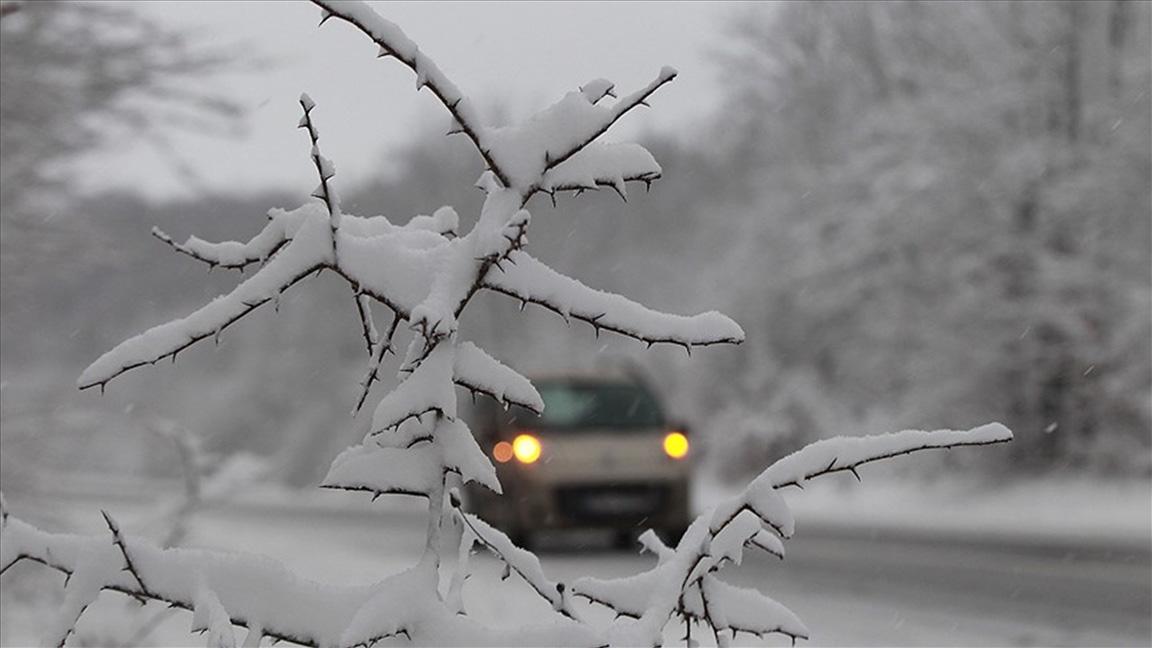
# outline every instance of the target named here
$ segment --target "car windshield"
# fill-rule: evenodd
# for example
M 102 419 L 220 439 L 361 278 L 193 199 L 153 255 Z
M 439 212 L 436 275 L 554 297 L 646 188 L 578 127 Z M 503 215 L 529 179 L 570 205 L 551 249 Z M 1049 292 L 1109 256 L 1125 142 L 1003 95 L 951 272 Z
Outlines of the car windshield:
M 539 417 L 528 412 L 518 412 L 515 424 L 527 427 L 538 427 L 568 429 L 642 429 L 662 426 L 664 422 L 663 415 L 657 402 L 650 392 L 640 386 L 626 383 L 594 383 L 542 382 L 537 384 L 537 388 L 545 404 L 544 412 Z

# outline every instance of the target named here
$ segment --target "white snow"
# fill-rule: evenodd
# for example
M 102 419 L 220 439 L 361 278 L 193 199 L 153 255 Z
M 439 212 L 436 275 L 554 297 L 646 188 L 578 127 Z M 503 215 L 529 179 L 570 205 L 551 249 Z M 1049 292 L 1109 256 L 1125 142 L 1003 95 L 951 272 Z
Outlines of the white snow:
M 436 346 L 423 361 L 391 392 L 384 397 L 377 406 L 372 417 L 372 432 L 377 433 L 393 428 L 410 418 L 433 412 L 450 419 L 456 418 L 456 397 L 453 387 L 453 376 L 455 360 L 455 349 L 453 344 L 445 342 Z
M 74 567 L 65 587 L 64 599 L 54 621 L 46 631 L 43 643 L 48 646 L 63 646 L 81 614 L 97 597 L 106 583 L 114 582 L 122 563 L 93 546 L 83 546 L 77 551 Z
M 742 562 L 744 545 L 763 530 L 760 518 L 753 511 L 745 509 L 740 513 L 728 524 L 713 536 L 709 543 L 708 553 L 715 558 L 718 564 L 728 559 L 738 565 Z
M 204 631 L 208 633 L 207 644 L 210 648 L 234 648 L 236 644 L 235 636 L 229 615 L 214 592 L 200 579 L 196 584 L 193 597 L 193 612 L 190 631 L 195 632 Z
M 650 84 L 606 107 L 596 103 L 613 86 L 604 80 L 592 82 L 579 91 L 570 92 L 558 101 L 519 124 L 503 128 L 487 129 L 484 135 L 493 155 L 516 188 L 526 190 L 540 183 L 546 171 L 553 166 L 568 159 L 606 131 L 615 121 L 662 85 L 672 80 L 677 74 L 673 68 L 665 67 Z
M 757 478 L 738 495 L 716 505 L 710 517 L 710 527 L 713 532 L 719 531 L 722 527 L 745 510 L 750 510 L 780 535 L 786 539 L 794 533 L 794 518 L 784 498 L 776 491 L 776 487 Z
M 595 104 L 605 96 L 615 96 L 614 91 L 614 83 L 606 79 L 599 78 L 582 85 L 579 89 L 583 94 L 589 103 Z
M 473 343 L 465 341 L 458 344 L 455 357 L 454 378 L 456 383 L 469 389 L 485 393 L 499 401 L 524 407 L 538 413 L 544 409 L 544 403 L 538 392 L 528 379 L 492 357 Z
M 981 445 L 1010 441 L 1013 435 L 1003 424 L 991 423 L 967 431 L 947 430 L 928 431 L 911 430 L 881 435 L 857 437 L 838 437 L 821 440 L 779 460 L 760 475 L 748 488 L 752 489 L 770 485 L 775 488 L 791 484 L 800 484 L 814 475 L 837 470 L 851 469 L 864 463 L 908 453 L 917 450 L 963 445 Z
M 572 585 L 577 594 L 600 604 L 608 606 L 617 612 L 636 617 L 641 616 L 645 611 L 649 598 L 661 582 L 662 573 L 655 570 L 647 570 L 637 574 L 621 578 L 603 579 L 588 577 L 578 578 Z
M 593 135 L 610 124 L 614 116 L 614 111 L 591 103 L 583 93 L 576 91 L 567 94 L 557 102 L 521 123 L 513 126 L 486 129 L 485 136 L 492 146 L 493 156 L 509 174 L 516 188 L 528 187 L 544 174 L 551 161 L 570 155 L 572 150 L 589 141 Z
M 539 560 L 535 554 L 517 546 L 505 534 L 473 514 L 460 513 L 468 527 L 474 531 L 477 537 L 513 570 L 521 576 L 536 592 L 550 603 L 555 611 L 567 608 L 569 598 L 557 582 L 550 579 L 545 575 Z
M 199 340 L 212 336 L 256 307 L 275 298 L 285 289 L 323 264 L 331 262 L 330 236 L 327 216 L 319 205 L 303 206 L 297 211 L 305 211 L 306 216 L 292 240 L 258 272 L 240 284 L 230 293 L 215 299 L 188 316 L 155 327 L 123 342 L 97 359 L 79 376 L 78 385 L 82 388 L 104 383 L 127 369 L 151 363 L 173 354 Z
M 736 343 L 744 340 L 744 332 L 733 320 L 715 311 L 689 316 L 674 315 L 655 311 L 619 295 L 593 289 L 572 278 L 562 275 L 526 253 L 517 251 L 508 255 L 511 262 L 489 272 L 485 280 L 486 287 L 526 302 L 542 305 L 566 318 L 571 317 L 586 321 L 599 329 L 608 330 L 649 342 L 665 342 L 686 345 L 704 345 L 720 343 Z
M 322 482 L 322 487 L 366 491 L 374 494 L 385 493 L 419 494 L 425 495 L 434 491 L 441 483 L 441 459 L 438 452 L 427 443 L 413 448 L 380 447 L 373 445 L 354 446 L 345 450 L 333 461 L 327 474 Z
M 194 610 L 198 593 L 203 603 L 203 588 L 209 588 L 236 623 L 261 625 L 270 634 L 332 646 L 360 601 L 364 600 L 369 590 L 363 587 L 343 587 L 323 585 L 294 576 L 281 565 L 263 556 L 225 553 L 190 549 L 160 549 L 140 539 L 128 537 L 133 563 L 149 593 Z M 68 619 L 89 603 L 99 589 L 112 586 L 129 592 L 142 592 L 131 573 L 122 570 L 123 556 L 108 536 L 81 536 L 46 533 L 12 517 L 3 529 L 5 567 L 11 559 L 26 556 L 50 566 L 73 573 L 70 593 L 60 623 L 51 630 L 57 645 Z
M 627 194 L 626 181 L 651 181 L 660 177 L 662 169 L 650 153 L 642 145 L 631 143 L 609 143 L 593 142 L 565 161 L 545 173 L 539 187 L 546 192 L 559 190 L 586 189 L 591 190 L 598 189 L 600 185 L 611 186 L 623 197 Z
M 748 541 L 748 545 L 758 547 L 782 560 L 785 556 L 785 551 L 784 544 L 778 536 L 768 530 L 762 529 L 754 534 Z
M 708 600 L 708 610 L 719 627 L 754 633 L 781 633 L 806 639 L 810 634 L 809 629 L 791 610 L 755 589 L 735 587 L 713 576 L 706 576 L 702 585 L 704 599 L 689 599 L 690 602 Z M 695 614 L 704 615 L 703 605 L 689 608 Z
M 440 447 L 442 452 L 442 461 L 445 466 L 459 473 L 465 482 L 474 481 L 497 493 L 502 492 L 494 467 L 486 454 L 481 450 L 469 428 L 461 420 L 439 420 L 433 435 L 433 442 Z

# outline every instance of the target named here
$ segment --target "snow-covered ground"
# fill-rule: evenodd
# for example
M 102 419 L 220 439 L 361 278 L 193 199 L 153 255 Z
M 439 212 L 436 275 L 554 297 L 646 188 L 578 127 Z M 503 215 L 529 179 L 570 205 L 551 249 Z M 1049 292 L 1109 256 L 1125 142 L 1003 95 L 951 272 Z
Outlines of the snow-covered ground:
M 1085 543 L 1140 547 L 1148 551 L 1152 539 L 1152 482 L 1141 480 L 1114 481 L 1083 478 L 1053 478 L 1012 481 L 942 479 L 931 482 L 889 480 L 873 474 L 883 472 L 879 468 L 862 469 L 863 484 L 849 475 L 831 476 L 800 489 L 784 491 L 797 519 L 798 535 L 803 536 L 805 526 L 898 531 L 908 534 L 939 534 L 968 539 L 989 541 Z M 700 483 L 697 501 L 702 506 L 723 496 L 729 490 L 712 482 Z
M 759 587 L 796 611 L 813 630 L 812 645 L 1150 645 L 1152 601 L 1150 507 L 1152 492 L 1147 482 L 1110 484 L 1081 481 L 1057 481 L 994 485 L 911 485 L 878 481 L 865 472 L 863 485 L 835 480 L 787 494 L 797 511 L 797 533 L 784 563 L 758 556 L 728 577 L 742 585 Z M 410 564 L 421 550 L 423 527 L 418 500 L 390 497 L 370 507 L 365 498 L 322 492 L 289 493 L 267 489 L 197 519 L 193 540 L 197 544 L 269 554 L 307 577 L 326 582 L 370 582 Z M 34 565 L 20 565 L 4 577 L 3 645 L 28 645 L 39 641 L 36 629 L 51 612 L 60 577 Z M 566 580 L 582 575 L 621 575 L 648 567 L 652 557 L 608 550 L 595 533 L 545 537 L 544 566 L 550 576 Z M 500 583 L 497 562 L 480 557 L 464 590 L 466 607 L 498 623 L 516 624 L 547 613 L 546 605 L 515 578 Z M 110 509 L 130 532 L 146 510 L 139 499 L 56 496 L 14 499 L 9 503 L 18 516 L 35 509 L 82 530 L 102 532 L 98 506 Z M 141 615 L 136 604 L 109 593 L 79 626 L 90 644 L 124 638 L 124 619 Z M 150 638 L 171 645 L 200 645 L 203 640 L 187 635 L 189 615 L 177 611 Z M 719 486 L 703 485 L 696 497 L 701 505 L 725 492 Z

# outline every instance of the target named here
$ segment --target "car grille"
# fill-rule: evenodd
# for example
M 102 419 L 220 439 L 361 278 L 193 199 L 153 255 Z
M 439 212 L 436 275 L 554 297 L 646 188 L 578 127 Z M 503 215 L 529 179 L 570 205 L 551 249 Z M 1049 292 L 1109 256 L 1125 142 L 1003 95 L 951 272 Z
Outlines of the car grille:
M 647 485 L 622 485 L 618 486 L 571 486 L 557 488 L 556 499 L 561 514 L 571 519 L 585 521 L 613 521 L 618 522 L 622 519 L 638 519 L 658 514 L 666 508 L 670 500 L 669 486 Z

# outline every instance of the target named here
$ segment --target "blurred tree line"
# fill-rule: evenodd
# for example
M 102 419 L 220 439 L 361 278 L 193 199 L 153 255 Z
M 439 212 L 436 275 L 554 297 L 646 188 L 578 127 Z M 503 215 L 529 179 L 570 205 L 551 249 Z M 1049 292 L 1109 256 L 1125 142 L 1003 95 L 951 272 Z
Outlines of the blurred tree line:
M 1147 3 L 1118 1 L 1046 3 L 795 3 L 747 8 L 732 25 L 736 44 L 719 58 L 729 96 L 724 127 L 735 162 L 747 168 L 756 196 L 745 211 L 744 236 L 721 275 L 741 272 L 749 281 L 734 291 L 736 316 L 764 344 L 763 354 L 731 358 L 746 382 L 737 409 L 761 416 L 765 395 L 798 392 L 793 409 L 828 403 L 851 430 L 853 420 L 892 426 L 964 426 L 994 417 L 1016 430 L 1018 440 L 1001 451 L 1001 465 L 1022 468 L 1092 467 L 1149 471 L 1152 243 L 1150 200 L 1149 7 Z M 781 428 L 799 436 L 832 432 L 784 423 Z M 827 408 L 801 418 L 820 421 Z
M 534 198 L 531 252 L 597 288 L 626 293 L 654 307 L 681 313 L 716 308 L 736 317 L 748 333 L 748 342 L 732 350 L 643 349 L 533 310 L 489 294 L 469 310 L 467 328 L 500 357 L 528 373 L 613 362 L 642 365 L 668 398 L 673 417 L 690 422 L 709 459 L 751 470 L 813 438 L 907 427 L 966 427 L 997 418 L 1017 431 L 1017 443 L 979 457 L 991 471 L 1084 469 L 1147 474 L 1152 468 L 1152 206 L 1150 202 L 1150 11 L 1147 3 L 899 3 L 756 4 L 735 10 L 725 46 L 714 54 L 726 96 L 714 119 L 676 136 L 651 136 L 646 142 L 666 171 L 650 192 L 630 190 L 628 206 L 610 192 L 577 200 Z M 134 401 L 211 435 L 216 446 L 280 453 L 286 480 L 307 485 L 333 454 L 359 436 L 347 413 L 355 394 L 333 392 L 330 386 L 354 384 L 365 365 L 351 302 L 340 290 L 305 282 L 286 297 L 281 318 L 268 313 L 229 330 L 218 348 L 188 350 L 184 373 L 158 368 L 127 377 L 104 398 L 72 391 L 72 381 L 86 363 L 130 333 L 188 310 L 235 285 L 235 273 L 204 283 L 201 268 L 147 237 L 152 224 L 182 237 L 246 238 L 261 226 L 266 209 L 306 201 L 304 186 L 296 195 L 213 198 L 156 206 L 129 194 L 86 198 L 49 222 L 70 224 L 38 238 L 85 251 L 62 265 L 15 235 L 12 203 L 4 201 L 3 411 L 40 407 L 120 407 Z M 344 191 L 346 210 L 400 220 L 451 203 L 465 220 L 476 217 L 482 195 L 470 187 L 482 165 L 465 141 L 444 137 L 438 123 L 387 155 L 393 175 Z M 13 85 L 5 25 L 4 97 Z M 2 154 L 8 195 L 9 143 Z M 5 134 L 13 123 L 5 103 Z M 44 192 L 30 183 L 23 195 Z

